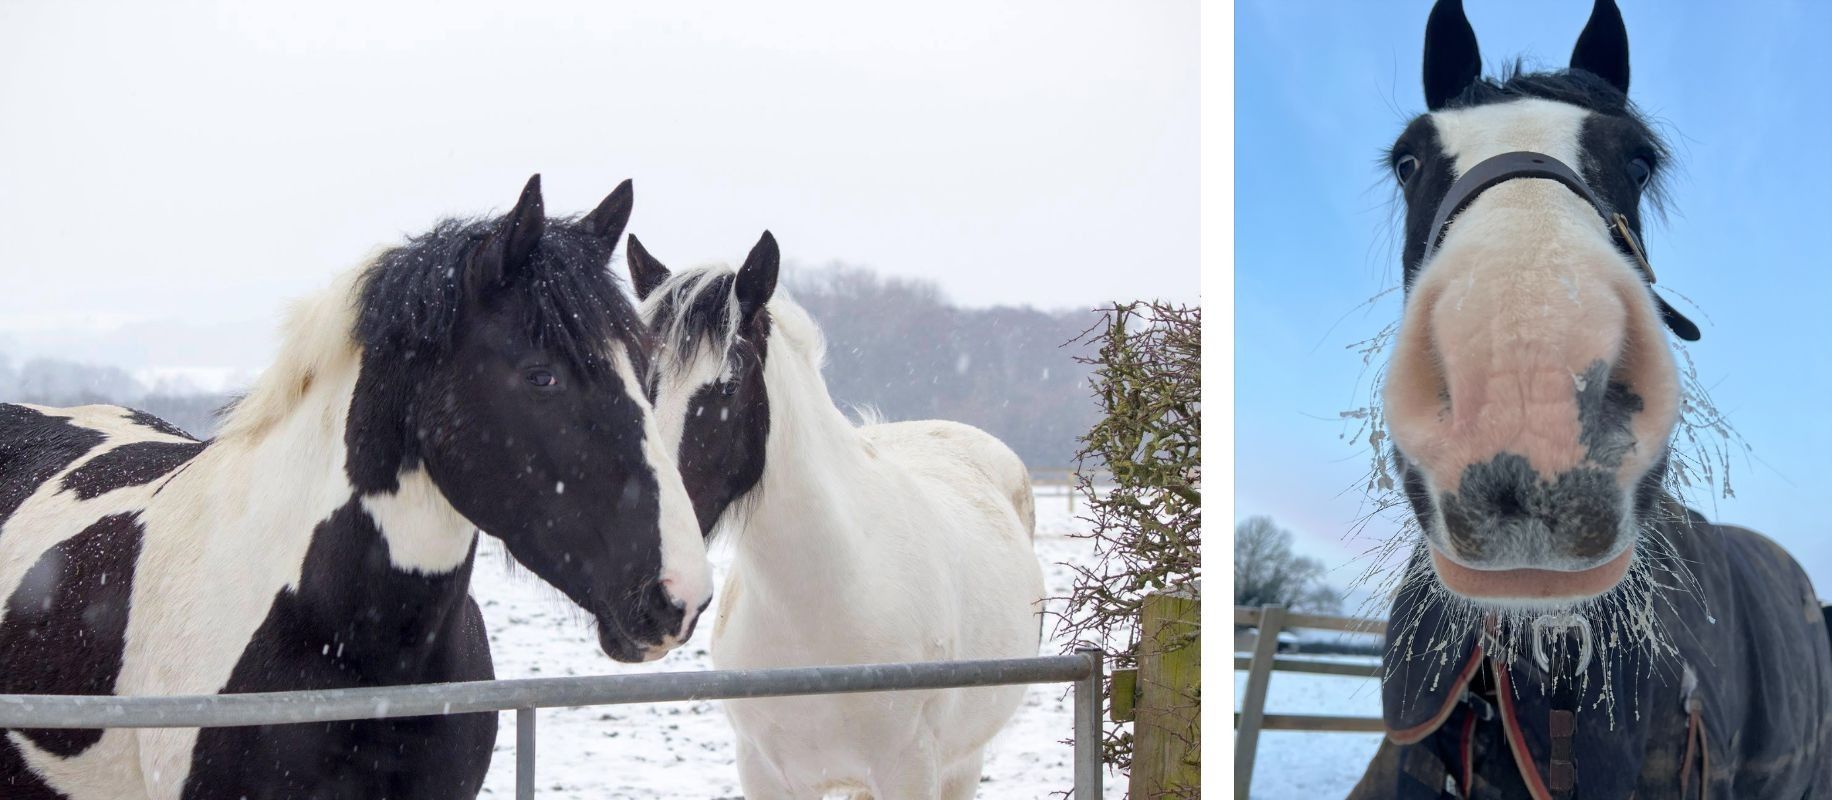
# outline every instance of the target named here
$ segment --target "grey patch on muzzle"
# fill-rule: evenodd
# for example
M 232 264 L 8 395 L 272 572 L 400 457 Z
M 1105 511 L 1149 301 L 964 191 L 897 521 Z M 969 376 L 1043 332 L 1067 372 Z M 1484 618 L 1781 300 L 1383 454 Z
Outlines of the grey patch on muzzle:
M 1610 367 L 1605 361 L 1594 361 L 1574 382 L 1581 442 L 1586 448 L 1587 460 L 1612 469 L 1619 468 L 1625 455 L 1634 449 L 1636 444 L 1631 428 L 1632 416 L 1645 408 L 1642 398 L 1620 381 L 1611 380 Z
M 1470 465 L 1464 470 L 1458 492 L 1440 495 L 1439 502 L 1448 543 L 1457 557 L 1470 562 L 1552 567 L 1546 559 L 1594 559 L 1617 548 L 1621 526 L 1622 494 L 1610 470 L 1587 465 L 1568 470 L 1547 481 L 1520 454 L 1501 453 L 1488 462 Z

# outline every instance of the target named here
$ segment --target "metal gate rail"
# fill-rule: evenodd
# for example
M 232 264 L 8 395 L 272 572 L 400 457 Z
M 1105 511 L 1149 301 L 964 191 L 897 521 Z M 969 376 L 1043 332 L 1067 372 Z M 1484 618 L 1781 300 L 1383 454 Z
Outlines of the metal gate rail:
M 183 696 L 42 695 L 0 694 L 0 729 L 216 727 L 306 723 L 517 710 L 517 798 L 531 798 L 534 790 L 535 708 L 583 706 L 953 688 L 1042 683 L 1074 683 L 1074 797 L 1080 800 L 1101 798 L 1102 693 L 1104 689 L 1104 657 L 1100 650 L 1078 650 L 1075 655 L 997 660 L 928 662 L 503 680 L 323 690 Z

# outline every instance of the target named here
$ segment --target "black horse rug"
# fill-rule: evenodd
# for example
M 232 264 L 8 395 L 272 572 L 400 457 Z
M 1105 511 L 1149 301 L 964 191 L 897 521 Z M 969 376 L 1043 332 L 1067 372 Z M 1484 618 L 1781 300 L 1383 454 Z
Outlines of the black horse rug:
M 1508 637 L 1491 616 L 1485 624 L 1464 624 L 1440 588 L 1414 580 L 1396 596 L 1384 659 L 1383 702 L 1387 739 L 1351 798 L 1579 798 L 1597 800 L 1668 798 L 1785 799 L 1832 797 L 1832 643 L 1827 630 L 1827 616 L 1800 566 L 1771 540 L 1745 529 L 1716 525 L 1669 499 L 1671 512 L 1657 530 L 1695 581 L 1670 579 L 1647 594 L 1643 610 L 1663 633 L 1653 640 L 1631 641 L 1616 631 L 1593 634 L 1589 656 L 1578 654 L 1577 636 L 1565 631 L 1542 636 L 1550 650 L 1519 646 L 1534 635 Z

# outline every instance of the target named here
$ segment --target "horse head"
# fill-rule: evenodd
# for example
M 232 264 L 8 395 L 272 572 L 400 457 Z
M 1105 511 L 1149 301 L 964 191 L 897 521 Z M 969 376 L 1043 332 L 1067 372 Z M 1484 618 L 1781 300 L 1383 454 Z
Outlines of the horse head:
M 775 293 L 780 256 L 776 240 L 766 231 L 737 271 L 719 264 L 672 273 L 631 235 L 627 257 L 642 316 L 660 345 L 650 390 L 665 439 L 675 443 L 683 478 L 696 510 L 703 533 L 710 535 L 727 508 L 751 492 L 762 479 L 771 423 L 771 399 L 764 380 L 766 365 L 774 367 L 770 345 L 777 309 L 769 304 Z M 786 309 L 796 320 L 799 307 Z
M 363 358 L 347 434 L 351 482 L 364 494 L 395 491 L 400 474 L 421 467 L 460 515 L 503 542 L 510 555 L 594 616 L 604 652 L 622 661 L 652 660 L 686 639 L 712 591 L 704 547 L 671 454 L 661 447 L 651 408 L 641 389 L 646 360 L 641 326 L 606 267 L 631 211 L 632 188 L 626 180 L 590 214 L 575 220 L 546 218 L 537 174 L 509 213 L 497 219 L 447 223 L 379 257 L 363 281 L 356 325 Z
M 1411 121 L 1387 155 L 1405 205 L 1405 310 L 1383 391 L 1396 462 L 1439 584 L 1481 606 L 1523 609 L 1567 608 L 1606 594 L 1625 580 L 1663 493 L 1669 443 L 1679 419 L 1682 389 L 1663 325 L 1693 339 L 1697 329 L 1652 293 L 1653 273 L 1640 242 L 1642 202 L 1655 198 L 1668 151 L 1630 101 L 1627 33 L 1613 1 L 1599 0 L 1564 71 L 1483 77 L 1477 40 L 1458 0 L 1440 0 L 1427 25 L 1423 76 L 1428 112 Z

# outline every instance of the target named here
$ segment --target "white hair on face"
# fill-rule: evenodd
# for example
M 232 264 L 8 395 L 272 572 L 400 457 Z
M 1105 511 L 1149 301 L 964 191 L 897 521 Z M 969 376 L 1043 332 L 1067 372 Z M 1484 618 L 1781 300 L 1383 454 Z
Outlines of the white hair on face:
M 1456 173 L 1460 176 L 1490 157 L 1513 151 L 1533 151 L 1543 153 L 1575 167 L 1580 164 L 1582 132 L 1585 120 L 1593 112 L 1570 104 L 1537 98 L 1523 98 L 1509 102 L 1434 112 L 1430 115 L 1444 153 L 1454 156 Z
M 653 325 L 658 314 L 668 313 L 667 325 L 659 333 L 657 362 L 684 363 L 696 354 L 703 337 L 712 337 L 708 343 L 716 355 L 723 357 L 735 343 L 741 321 L 739 305 L 735 296 L 735 270 L 724 264 L 711 264 L 675 273 L 640 303 L 638 313 L 645 324 Z M 693 309 L 709 302 L 719 302 L 724 314 L 718 325 L 710 330 L 697 330 Z M 710 294 L 722 290 L 725 296 L 714 301 Z M 653 374 L 662 372 L 659 363 Z M 729 276 L 732 280 L 720 282 Z
M 701 356 L 702 348 L 709 348 L 713 356 L 725 359 L 740 336 L 741 307 L 736 295 L 737 270 L 724 263 L 713 263 L 676 272 L 639 304 L 639 313 L 644 323 L 652 326 L 665 314 L 657 343 L 660 359 L 674 359 L 677 365 Z M 826 345 L 824 336 L 804 308 L 795 303 L 788 289 L 778 284 L 768 305 L 771 321 L 770 332 L 772 340 L 779 341 L 817 368 L 824 364 Z M 708 308 L 719 309 L 715 314 L 706 314 Z

